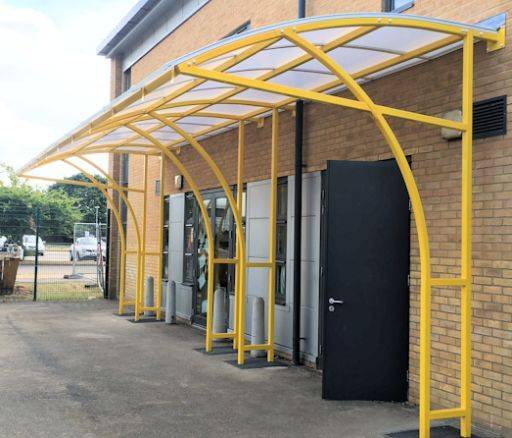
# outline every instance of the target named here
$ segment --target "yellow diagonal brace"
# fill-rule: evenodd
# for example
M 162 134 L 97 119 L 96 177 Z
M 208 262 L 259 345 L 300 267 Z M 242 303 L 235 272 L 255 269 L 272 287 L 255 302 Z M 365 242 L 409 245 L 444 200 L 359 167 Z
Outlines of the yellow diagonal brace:
M 182 73 L 197 77 L 231 84 L 273 93 L 302 99 L 320 103 L 331 104 L 344 107 L 371 112 L 366 103 L 333 95 L 315 92 L 263 81 L 241 77 L 226 73 L 207 70 L 192 66 L 184 66 L 180 68 Z M 432 116 L 425 115 L 374 104 L 381 114 L 388 115 L 399 118 L 457 130 L 464 131 L 465 127 L 463 123 Z

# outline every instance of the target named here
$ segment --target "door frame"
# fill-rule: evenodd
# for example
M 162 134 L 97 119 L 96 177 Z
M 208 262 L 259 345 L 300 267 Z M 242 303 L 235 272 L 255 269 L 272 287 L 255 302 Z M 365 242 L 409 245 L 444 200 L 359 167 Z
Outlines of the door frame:
M 197 281 L 198 273 L 197 253 L 198 245 L 198 227 L 200 216 L 196 198 L 192 197 L 194 204 L 194 209 L 193 213 L 194 217 L 194 242 L 193 246 L 194 254 L 193 260 L 194 276 L 194 281 L 190 285 L 192 289 L 192 299 L 191 320 L 192 324 L 204 328 L 206 327 L 206 320 L 202 315 L 196 312 L 198 301 L 197 303 L 198 285 Z M 216 212 L 215 199 L 222 197 L 226 197 L 224 190 L 221 188 L 204 189 L 200 192 L 204 200 L 212 200 L 212 214 L 210 218 L 213 234 L 213 238 L 216 239 L 216 224 L 215 226 Z M 231 219 L 232 228 L 229 234 L 229 252 L 228 257 L 233 258 L 235 253 L 236 243 L 236 237 L 235 224 L 233 219 Z M 233 273 L 234 267 L 230 264 L 228 267 L 228 276 L 227 297 L 234 293 L 234 277 Z M 231 186 L 234 194 L 236 197 L 236 186 Z M 229 298 L 226 301 L 226 307 L 229 308 Z M 185 250 L 182 255 L 185 259 Z M 228 203 L 227 209 L 231 211 Z

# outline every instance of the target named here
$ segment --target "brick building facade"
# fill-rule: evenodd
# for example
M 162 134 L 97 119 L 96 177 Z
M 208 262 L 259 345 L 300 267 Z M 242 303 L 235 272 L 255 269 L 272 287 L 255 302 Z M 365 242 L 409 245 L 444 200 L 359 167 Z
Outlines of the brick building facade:
M 474 267 L 473 342 L 473 409 L 475 422 L 504 434 L 512 433 L 512 140 L 509 134 L 474 141 L 473 263 Z M 460 188 L 461 155 L 460 140 L 447 141 L 442 138 L 439 129 L 401 120 L 391 120 L 391 124 L 409 158 L 425 207 L 431 243 L 433 275 L 459 274 L 460 252 Z M 112 57 L 112 98 L 126 89 L 125 85 L 137 83 L 167 61 L 222 38 L 246 23 L 253 28 L 295 18 L 297 13 L 295 0 L 264 1 L 209 0 L 186 20 L 129 66 L 123 63 L 121 54 Z M 392 157 L 388 147 L 368 115 L 333 106 L 305 103 L 304 174 L 325 170 L 327 160 L 384 160 Z M 461 80 L 462 51 L 456 51 L 442 57 L 370 82 L 365 85 L 365 91 L 379 104 L 436 115 L 461 107 Z M 457 406 L 459 390 L 459 296 L 455 289 L 434 288 L 432 303 L 432 405 L 442 407 Z M 487 54 L 485 44 L 475 46 L 475 101 L 512 93 L 512 42 L 509 35 L 506 48 Z M 512 11 L 512 2 L 497 0 L 482 2 L 463 0 L 449 2 L 434 0 L 417 0 L 404 13 L 475 23 L 499 13 Z M 410 241 L 410 315 L 409 402 L 418 402 L 419 264 L 417 236 L 412 222 Z M 271 123 L 267 119 L 262 126 L 252 122 L 246 128 L 245 183 L 258 182 L 269 178 Z M 202 143 L 222 169 L 230 184 L 236 184 L 237 131 L 233 130 L 205 139 Z M 280 177 L 292 175 L 294 170 L 294 113 L 290 109 L 280 116 L 278 173 Z M 308 0 L 307 15 L 382 11 L 382 0 L 350 2 L 343 0 Z M 159 235 L 158 196 L 152 188 L 159 178 L 160 158 L 149 157 L 148 234 L 147 252 L 157 252 Z M 201 190 L 219 187 L 214 176 L 191 148 L 182 147 L 178 155 L 194 176 Z M 130 155 L 128 173 L 130 186 L 142 186 L 142 157 Z M 166 160 L 164 194 L 171 195 L 190 191 L 186 183 L 181 191 L 171 185 L 177 170 Z M 120 181 L 122 169 L 120 156 L 110 156 L 110 170 Z M 127 258 L 128 291 L 132 287 L 135 275 L 135 258 Z M 146 274 L 157 276 L 157 257 L 147 256 Z M 134 244 L 133 224 L 127 219 L 128 247 Z M 131 193 L 130 197 L 140 218 L 140 194 Z M 114 262 L 111 268 L 111 284 L 114 290 L 117 273 Z M 117 251 L 114 235 L 111 258 L 113 262 Z M 130 83 L 126 83 L 128 68 Z

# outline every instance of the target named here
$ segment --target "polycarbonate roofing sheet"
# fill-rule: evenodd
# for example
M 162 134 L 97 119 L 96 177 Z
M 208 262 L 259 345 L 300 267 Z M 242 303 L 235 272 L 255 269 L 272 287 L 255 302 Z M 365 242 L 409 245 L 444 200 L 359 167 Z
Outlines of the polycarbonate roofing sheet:
M 395 14 L 362 14 L 317 17 L 282 23 L 258 29 L 228 38 L 167 63 L 142 82 L 134 86 L 93 117 L 27 164 L 22 171 L 57 157 L 63 152 L 90 153 L 103 145 L 109 145 L 117 151 L 130 151 L 129 145 L 154 144 L 141 130 L 167 146 L 187 142 L 187 135 L 199 138 L 225 130 L 230 122 L 235 126 L 242 119 L 265 116 L 272 108 L 288 105 L 300 97 L 298 91 L 332 93 L 343 89 L 343 81 L 313 52 L 321 51 L 346 72 L 362 82 L 412 66 L 460 47 L 463 37 L 471 31 L 478 40 L 497 41 L 497 20 L 486 26 L 475 26 L 423 17 Z M 222 80 L 212 78 L 210 73 L 222 73 Z M 141 151 L 140 146 L 133 146 L 134 150 Z M 164 117 L 164 121 L 157 119 L 155 115 Z M 178 127 L 178 133 L 172 128 L 173 124 Z

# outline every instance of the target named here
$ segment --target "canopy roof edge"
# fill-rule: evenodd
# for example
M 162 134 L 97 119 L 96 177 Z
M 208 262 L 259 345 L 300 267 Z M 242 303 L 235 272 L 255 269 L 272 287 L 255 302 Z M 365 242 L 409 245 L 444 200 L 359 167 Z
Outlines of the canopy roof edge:
M 144 149 L 144 139 L 134 137 L 131 130 L 123 131 L 125 122 L 145 124 L 144 129 L 160 138 L 167 146 L 179 144 L 185 140 L 151 115 L 152 111 L 182 124 L 190 135 L 200 137 L 225 130 L 239 120 L 250 119 L 269 111 L 273 108 L 288 105 L 298 98 L 337 91 L 341 87 L 318 62 L 285 36 L 287 32 L 296 33 L 329 54 L 334 61 L 347 63 L 342 67 L 362 83 L 457 49 L 464 35 L 472 33 L 476 39 L 486 41 L 492 50 L 504 46 L 505 13 L 473 25 L 432 18 L 398 14 L 379 13 L 375 14 L 348 14 L 321 16 L 283 22 L 249 31 L 214 43 L 169 62 L 121 95 L 104 108 L 31 160 L 18 171 L 19 175 L 44 163 L 48 158 L 70 151 L 85 153 L 117 151 L 141 153 Z M 346 99 L 342 104 L 358 109 L 365 109 L 357 102 Z M 146 144 L 149 154 L 152 145 Z M 392 108 L 387 115 L 395 115 Z M 262 86 L 261 81 L 271 86 Z

